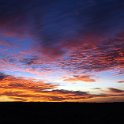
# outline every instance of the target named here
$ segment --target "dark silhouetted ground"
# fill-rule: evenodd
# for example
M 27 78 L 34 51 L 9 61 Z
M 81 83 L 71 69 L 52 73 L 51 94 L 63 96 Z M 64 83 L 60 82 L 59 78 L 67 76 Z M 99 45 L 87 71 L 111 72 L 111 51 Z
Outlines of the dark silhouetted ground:
M 18 122 L 25 123 L 43 123 L 43 124 L 48 122 L 49 120 L 50 122 L 51 123 L 56 122 L 61 123 L 59 122 L 75 123 L 83 123 L 81 124 L 88 122 L 95 123 L 93 122 L 103 123 L 101 122 L 107 123 L 116 122 L 117 124 L 121 123 L 124 119 L 124 103 L 21 103 L 17 102 L 19 103 L 0 103 L 0 122 L 1 124 L 7 122 L 13 122 L 20 123 Z

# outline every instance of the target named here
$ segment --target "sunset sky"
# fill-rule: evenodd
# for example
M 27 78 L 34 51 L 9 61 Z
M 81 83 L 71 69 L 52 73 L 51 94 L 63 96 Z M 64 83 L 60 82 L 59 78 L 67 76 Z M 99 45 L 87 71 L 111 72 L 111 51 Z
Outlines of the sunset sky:
M 0 0 L 0 101 L 3 102 L 9 101 L 32 102 L 124 102 L 124 0 Z

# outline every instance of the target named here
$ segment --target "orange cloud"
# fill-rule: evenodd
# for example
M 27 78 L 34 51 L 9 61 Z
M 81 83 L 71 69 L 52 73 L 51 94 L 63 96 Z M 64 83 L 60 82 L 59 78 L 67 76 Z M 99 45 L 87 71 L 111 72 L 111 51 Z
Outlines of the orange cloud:
M 7 88 L 15 88 L 22 89 L 20 88 L 26 89 L 30 89 L 31 91 L 31 89 L 35 90 L 39 90 L 50 89 L 55 87 L 55 85 L 53 85 L 45 83 L 42 81 L 37 82 L 29 79 L 30 80 L 28 80 L 21 78 L 16 78 L 8 75 L 4 75 L 0 74 L 0 88 L 4 88 L 2 87 Z
M 63 81 L 74 82 L 78 81 L 89 82 L 95 82 L 95 79 L 93 79 L 88 75 L 84 75 L 80 76 L 75 76 L 71 78 L 66 79 Z
M 106 98 L 109 101 L 114 101 L 114 100 L 110 98 L 115 97 L 117 98 L 115 99 L 119 99 L 123 101 L 122 96 L 123 91 L 118 89 L 109 88 L 109 92 L 107 92 L 103 94 L 97 94 L 99 95 L 93 94 L 88 93 L 90 92 L 74 91 L 70 91 L 61 89 L 55 90 L 57 87 L 57 85 L 49 84 L 42 81 L 36 81 L 32 79 L 17 78 L 9 75 L 6 75 L 2 73 L 0 73 L 0 101 L 11 101 L 30 102 L 91 102 L 95 101 L 96 102 L 100 102 L 105 101 Z
M 48 84 L 42 81 L 37 82 L 33 80 L 29 79 L 28 80 L 21 78 L 16 78 L 12 76 L 6 75 L 1 73 L 0 76 L 0 100 L 2 101 L 3 98 L 3 101 L 19 101 L 28 102 L 32 101 L 33 102 L 37 101 L 44 102 L 52 101 L 56 102 L 65 101 L 78 101 L 92 97 L 91 94 L 90 94 L 86 92 L 75 91 L 59 90 L 55 90 L 53 89 L 57 87 L 56 85 Z

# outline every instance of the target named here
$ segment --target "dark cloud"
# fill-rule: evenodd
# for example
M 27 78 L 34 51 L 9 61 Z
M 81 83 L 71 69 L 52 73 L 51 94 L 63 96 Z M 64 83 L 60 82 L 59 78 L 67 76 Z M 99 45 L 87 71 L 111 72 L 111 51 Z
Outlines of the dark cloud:
M 119 83 L 124 83 L 124 80 L 120 80 L 120 81 L 117 82 Z
M 119 83 L 124 83 L 124 80 L 120 80 L 120 81 L 117 82 Z
M 96 90 L 101 90 L 101 88 L 92 88 Z
M 32 57 L 25 58 L 20 61 L 21 62 L 25 64 L 25 65 L 29 65 L 29 66 L 33 64 L 35 64 L 35 63 L 38 59 L 38 57 L 34 56 L 30 56 Z
M 1 72 L 0 73 L 0 80 L 2 80 L 7 77 L 9 76 Z
M 82 96 L 89 95 L 89 93 L 88 92 L 76 91 L 72 91 L 60 89 L 58 90 L 52 90 L 52 92 L 57 92 L 65 94 L 69 94 Z
M 124 90 L 122 90 L 114 88 L 109 88 L 110 92 L 115 93 L 124 93 Z
M 56 96 L 52 96 L 49 98 L 53 101 L 59 101 L 60 102 L 66 99 L 67 98 L 64 98 Z

